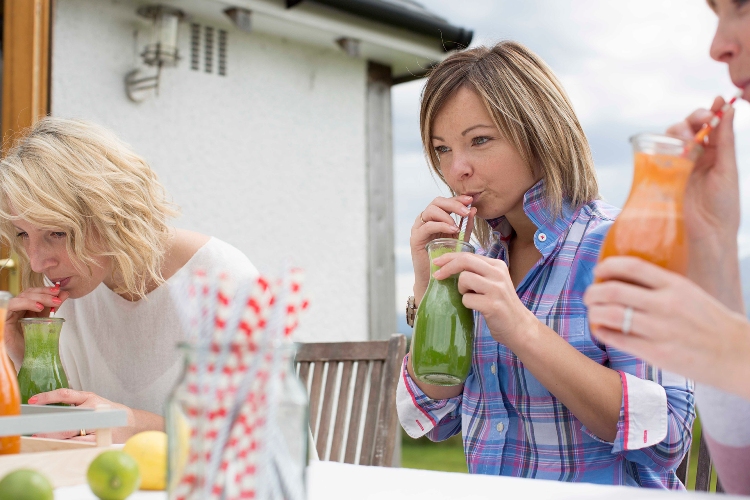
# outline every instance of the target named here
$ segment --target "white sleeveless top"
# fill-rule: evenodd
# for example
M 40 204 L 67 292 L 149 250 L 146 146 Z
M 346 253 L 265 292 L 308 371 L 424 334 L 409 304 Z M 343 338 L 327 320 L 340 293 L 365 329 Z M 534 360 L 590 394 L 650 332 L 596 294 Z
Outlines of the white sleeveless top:
M 177 273 L 143 299 L 133 302 L 124 299 L 102 283 L 94 291 L 83 297 L 65 301 L 60 308 L 57 316 L 65 319 L 60 338 L 60 355 L 71 389 L 93 392 L 102 397 L 129 407 L 163 415 L 166 401 L 182 371 L 182 361 L 175 345 L 184 338 L 179 309 L 174 301 L 173 294 L 181 278 L 197 269 L 202 269 L 208 272 L 223 271 L 238 278 L 252 278 L 257 276 L 257 270 L 242 252 L 230 245 L 215 238 L 210 238 Z

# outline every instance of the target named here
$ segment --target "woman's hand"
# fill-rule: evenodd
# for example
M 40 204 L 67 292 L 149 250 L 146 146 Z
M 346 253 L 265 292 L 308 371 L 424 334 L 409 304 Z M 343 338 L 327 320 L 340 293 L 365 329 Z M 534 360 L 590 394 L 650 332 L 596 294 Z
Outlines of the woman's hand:
M 539 321 L 519 300 L 507 266 L 502 260 L 462 252 L 445 254 L 432 262 L 441 268 L 434 273 L 435 279 L 444 279 L 460 273 L 458 280 L 458 290 L 463 296 L 462 301 L 465 306 L 482 314 L 491 334 L 495 340 L 513 350 L 518 342 L 531 337 L 529 333 L 538 327 Z
M 17 296 L 9 301 L 7 314 L 5 320 L 5 346 L 16 367 L 20 367 L 24 354 L 24 340 L 19 321 L 24 318 L 31 317 L 49 317 L 51 307 L 58 308 L 68 298 L 69 293 L 56 287 L 43 287 L 26 289 Z
M 603 281 L 592 285 L 585 291 L 584 302 L 587 306 L 590 323 L 597 326 L 592 333 L 606 344 L 634 355 L 662 368 L 701 382 L 750 398 L 750 362 L 750 325 L 743 316 L 731 311 L 687 278 L 637 258 L 631 257 L 610 257 L 594 268 L 595 279 Z M 621 331 L 627 306 L 633 310 L 630 332 L 625 336 Z
M 163 418 L 140 410 L 134 410 L 126 406 L 112 402 L 93 393 L 66 389 L 60 389 L 38 394 L 29 399 L 29 404 L 43 405 L 61 403 L 73 405 L 77 407 L 94 409 L 100 405 L 105 405 L 113 409 L 121 409 L 127 412 L 127 426 L 112 429 L 112 438 L 114 443 L 124 443 L 128 438 L 137 433 L 146 430 L 163 430 Z M 95 430 L 86 429 L 86 436 L 81 436 L 79 431 L 72 431 L 38 434 L 34 436 L 54 439 L 71 439 L 83 441 L 96 441 Z
M 708 144 L 704 145 L 704 153 L 697 159 L 686 189 L 686 195 L 684 208 L 686 227 L 690 241 L 709 241 L 716 243 L 717 238 L 722 241 L 726 239 L 735 240 L 740 222 L 739 185 L 735 149 L 735 141 L 733 127 L 734 109 L 730 109 L 725 114 L 720 123 L 710 134 Z M 691 141 L 702 127 L 709 122 L 714 115 L 725 103 L 723 98 L 717 96 L 710 110 L 704 109 L 696 110 L 683 121 L 669 128 L 666 133 Z
M 469 196 L 457 196 L 452 198 L 439 197 L 434 199 L 430 205 L 417 217 L 411 231 L 410 244 L 415 278 L 414 291 L 416 304 L 420 303 L 429 282 L 430 274 L 430 268 L 429 257 L 425 247 L 432 240 L 443 237 L 452 238 L 457 238 L 460 229 L 450 215 L 456 214 L 462 217 L 469 216 L 466 231 L 470 233 L 473 229 L 473 219 L 477 209 L 467 209 L 473 198 Z

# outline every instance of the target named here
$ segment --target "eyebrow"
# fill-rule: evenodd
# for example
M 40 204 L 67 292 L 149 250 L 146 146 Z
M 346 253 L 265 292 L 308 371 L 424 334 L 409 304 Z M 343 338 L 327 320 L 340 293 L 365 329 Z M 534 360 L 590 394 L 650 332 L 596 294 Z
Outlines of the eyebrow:
M 490 125 L 478 124 L 470 127 L 464 130 L 460 135 L 464 136 L 471 131 L 477 128 L 492 128 L 494 127 Z M 445 140 L 441 137 L 432 135 L 431 138 L 432 139 L 440 140 L 444 141 Z

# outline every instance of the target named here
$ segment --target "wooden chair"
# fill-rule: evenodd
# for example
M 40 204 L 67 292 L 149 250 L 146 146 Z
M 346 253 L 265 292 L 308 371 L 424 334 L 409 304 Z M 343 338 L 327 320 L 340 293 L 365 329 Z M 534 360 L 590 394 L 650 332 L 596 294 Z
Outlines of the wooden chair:
M 695 491 L 709 492 L 713 467 L 709 452 L 702 433 L 701 433 L 698 444 L 694 438 L 691 448 L 699 446 L 697 457 L 697 466 L 695 476 Z M 689 478 L 688 474 L 690 467 L 691 452 L 688 452 L 676 472 L 677 476 L 683 484 L 687 486 Z M 723 493 L 723 489 L 719 480 L 717 480 L 716 489 L 716 493 Z
M 406 338 L 402 335 L 392 335 L 388 341 L 377 341 L 314 343 L 300 344 L 296 357 L 299 377 L 308 390 L 310 401 L 310 425 L 319 459 L 364 465 L 391 466 L 398 432 L 396 405 L 396 389 L 406 348 Z

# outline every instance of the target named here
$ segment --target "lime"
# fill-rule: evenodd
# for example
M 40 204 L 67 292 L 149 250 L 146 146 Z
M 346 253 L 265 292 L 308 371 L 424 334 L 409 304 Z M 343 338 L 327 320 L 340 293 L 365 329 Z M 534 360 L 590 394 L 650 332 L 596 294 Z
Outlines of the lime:
M 119 450 L 110 450 L 102 453 L 93 460 L 88 469 L 87 479 L 92 492 L 99 498 L 103 500 L 123 500 L 139 487 L 140 475 L 138 465 L 130 455 Z
M 122 451 L 128 454 L 134 458 L 138 464 L 142 479 L 140 487 L 143 490 L 166 490 L 167 463 L 167 450 L 168 442 L 166 433 L 159 431 L 146 431 L 134 435 L 127 440 Z
M 7 474 L 0 482 L 0 500 L 54 500 L 54 495 L 52 486 L 45 476 L 33 470 L 27 469 L 20 469 Z

